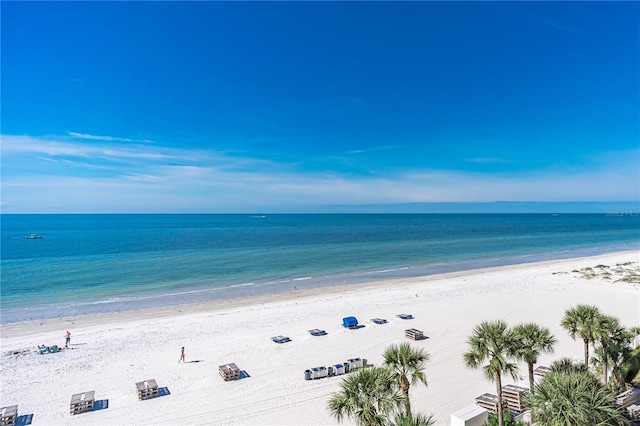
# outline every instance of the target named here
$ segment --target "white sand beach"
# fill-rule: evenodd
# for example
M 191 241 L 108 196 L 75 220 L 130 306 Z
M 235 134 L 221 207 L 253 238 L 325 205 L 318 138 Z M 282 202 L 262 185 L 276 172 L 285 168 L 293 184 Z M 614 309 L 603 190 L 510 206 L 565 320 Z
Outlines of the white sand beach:
M 640 261 L 639 252 L 623 252 L 587 258 L 553 261 L 455 273 L 399 281 L 301 291 L 284 294 L 177 307 L 30 322 L 2 326 L 0 372 L 1 381 L 0 406 L 18 404 L 19 415 L 32 415 L 32 425 L 213 425 L 338 425 L 326 408 L 328 399 L 338 388 L 343 376 L 306 381 L 303 374 L 306 369 L 340 363 L 355 357 L 366 358 L 370 364 L 379 365 L 386 347 L 405 341 L 404 329 L 420 328 L 429 339 L 410 343 L 428 351 L 431 357 L 426 369 L 429 386 L 414 386 L 411 390 L 413 412 L 434 413 L 439 425 L 448 425 L 451 413 L 473 403 L 476 396 L 495 389 L 483 376 L 482 371 L 465 368 L 462 355 L 467 349 L 466 340 L 474 326 L 481 321 L 501 319 L 512 325 L 533 321 L 550 328 L 559 341 L 555 355 L 544 355 L 539 361 L 540 366 L 564 356 L 582 360 L 582 341 L 573 341 L 559 324 L 565 310 L 580 303 L 597 305 L 603 313 L 616 316 L 627 327 L 640 325 L 640 285 L 583 278 L 570 271 L 587 267 Z M 72 394 L 92 390 L 105 408 L 71 417 L 68 407 Z M 138 401 L 135 382 L 153 378 L 167 394 L 147 401 Z M 71 331 L 71 348 L 55 354 L 41 355 L 31 353 L 11 355 L 7 352 L 34 351 L 39 344 L 64 346 L 65 331 Z M 217 372 L 219 365 L 233 362 L 249 376 L 225 383 Z M 342 317 L 355 316 L 365 328 L 350 330 L 341 327 Z M 276 345 L 269 337 L 279 335 L 289 336 L 291 342 Z M 313 337 L 307 331 L 316 328 L 327 330 L 328 335 Z M 178 363 L 181 346 L 185 346 L 186 364 Z M 388 319 L 388 324 L 376 325 L 369 320 L 378 317 Z M 414 314 L 414 320 L 401 320 L 395 316 L 402 313 Z M 521 363 L 521 376 L 526 376 L 526 366 Z

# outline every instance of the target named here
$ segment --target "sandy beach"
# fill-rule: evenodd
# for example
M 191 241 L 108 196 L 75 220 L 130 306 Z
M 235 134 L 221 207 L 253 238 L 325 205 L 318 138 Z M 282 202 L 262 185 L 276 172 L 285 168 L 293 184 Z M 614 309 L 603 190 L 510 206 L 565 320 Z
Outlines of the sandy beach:
M 611 266 L 640 260 L 639 252 L 622 252 L 593 257 L 517 265 L 397 281 L 328 288 L 184 306 L 2 325 L 0 406 L 18 405 L 19 415 L 32 415 L 32 425 L 140 425 L 144 424 L 187 425 L 223 424 L 244 425 L 338 425 L 325 406 L 331 394 L 338 390 L 342 376 L 306 381 L 303 374 L 306 369 L 340 363 L 355 357 L 366 358 L 370 364 L 380 365 L 386 347 L 406 341 L 403 330 L 410 328 L 422 329 L 428 338 L 411 344 L 425 349 L 432 356 L 426 370 L 429 386 L 414 386 L 411 390 L 413 412 L 433 413 L 440 425 L 448 425 L 451 413 L 473 403 L 476 396 L 495 389 L 480 372 L 466 368 L 462 358 L 471 329 L 480 321 L 502 319 L 513 325 L 534 321 L 549 328 L 559 341 L 554 355 L 542 355 L 538 365 L 548 365 L 552 360 L 565 356 L 582 359 L 582 341 L 573 341 L 559 325 L 565 310 L 580 303 L 597 305 L 603 313 L 616 316 L 627 327 L 640 325 L 640 286 L 628 283 L 606 281 L 599 277 L 587 279 L 572 271 L 601 264 Z M 93 390 L 102 409 L 70 417 L 69 404 L 72 394 Z M 164 395 L 150 400 L 138 401 L 135 382 L 155 378 Z M 218 372 L 218 365 L 234 362 L 245 374 L 240 380 L 224 382 Z M 56 354 L 39 355 L 34 352 L 39 344 L 64 346 L 65 331 L 71 331 L 71 347 Z M 355 330 L 342 328 L 342 317 L 355 316 L 365 327 Z M 278 335 L 288 336 L 292 342 L 277 345 L 269 338 Z M 307 330 L 317 328 L 327 330 L 327 336 L 313 337 Z M 185 346 L 186 364 L 178 363 L 181 346 Z M 388 324 L 376 325 L 369 320 L 378 317 L 388 319 Z M 414 320 L 401 320 L 395 316 L 402 313 L 414 314 Z M 520 376 L 526 376 L 526 367 L 522 363 Z

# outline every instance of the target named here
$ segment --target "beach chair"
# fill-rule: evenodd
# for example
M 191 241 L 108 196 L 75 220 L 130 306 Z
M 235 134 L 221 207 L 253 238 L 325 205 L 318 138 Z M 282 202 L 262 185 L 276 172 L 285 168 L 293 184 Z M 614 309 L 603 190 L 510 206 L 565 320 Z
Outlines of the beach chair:
M 388 321 L 385 319 L 378 318 L 375 318 L 371 319 L 371 321 L 376 324 L 386 324 Z
M 156 397 L 158 396 L 158 386 L 155 379 L 151 379 L 136 383 L 136 386 L 139 400 L 144 400 Z
M 16 405 L 9 406 L 0 408 L 0 426 L 11 426 L 15 425 L 17 417 L 18 406 Z
M 404 320 L 414 319 L 413 315 L 411 314 L 399 314 L 395 316 L 397 317 Z
M 327 332 L 324 330 L 316 329 L 308 330 L 308 332 L 313 336 L 322 336 L 327 335 Z
M 72 395 L 70 406 L 70 414 L 74 415 L 90 411 L 93 411 L 94 407 L 95 399 L 95 391 L 89 391 Z
M 289 342 L 292 340 L 288 337 L 279 335 L 280 336 L 277 336 L 271 337 L 271 340 L 276 343 L 282 344 L 283 343 Z

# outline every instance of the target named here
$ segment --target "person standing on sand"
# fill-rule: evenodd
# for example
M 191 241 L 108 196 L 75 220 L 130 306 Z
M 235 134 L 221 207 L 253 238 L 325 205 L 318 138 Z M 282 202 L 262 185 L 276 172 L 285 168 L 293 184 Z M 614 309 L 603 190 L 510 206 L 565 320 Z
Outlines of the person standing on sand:
M 185 349 L 183 346 L 181 349 L 181 353 L 180 360 L 178 362 L 179 364 L 182 360 L 183 364 L 185 361 Z
M 65 344 L 65 348 L 68 348 L 70 344 L 71 335 L 69 331 L 67 329 L 65 336 L 66 340 Z

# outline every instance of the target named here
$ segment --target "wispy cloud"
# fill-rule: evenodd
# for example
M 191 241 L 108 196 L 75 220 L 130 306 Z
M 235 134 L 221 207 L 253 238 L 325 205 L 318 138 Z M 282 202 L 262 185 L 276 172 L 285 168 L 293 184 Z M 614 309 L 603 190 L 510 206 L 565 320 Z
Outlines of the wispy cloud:
M 469 158 L 465 160 L 472 163 L 485 164 L 509 164 L 513 163 L 513 161 L 501 158 L 483 157 L 472 157 L 474 158 Z
M 531 22 L 566 33 L 574 35 L 585 35 L 585 32 L 576 28 L 570 26 L 563 23 L 559 23 L 550 19 L 531 12 L 531 11 L 520 10 L 512 13 L 513 15 Z
M 81 139 L 89 140 L 106 141 L 131 142 L 142 143 L 155 143 L 155 141 L 148 139 L 135 139 L 118 137 L 98 135 L 87 134 L 74 132 L 68 132 L 68 135 L 74 138 Z
M 640 151 L 613 152 L 600 156 L 597 165 L 570 170 L 557 168 L 519 173 L 484 173 L 450 170 L 416 169 L 410 171 L 385 169 L 367 175 L 350 173 L 306 171 L 287 163 L 278 163 L 259 158 L 231 156 L 211 150 L 194 150 L 132 144 L 126 151 L 115 141 L 100 141 L 99 145 L 22 136 L 3 136 L 3 212 L 59 213 L 64 212 L 174 212 L 295 211 L 301 207 L 341 204 L 345 205 L 422 202 L 486 202 L 499 200 L 512 201 L 604 201 L 637 200 L 640 189 L 637 163 Z

